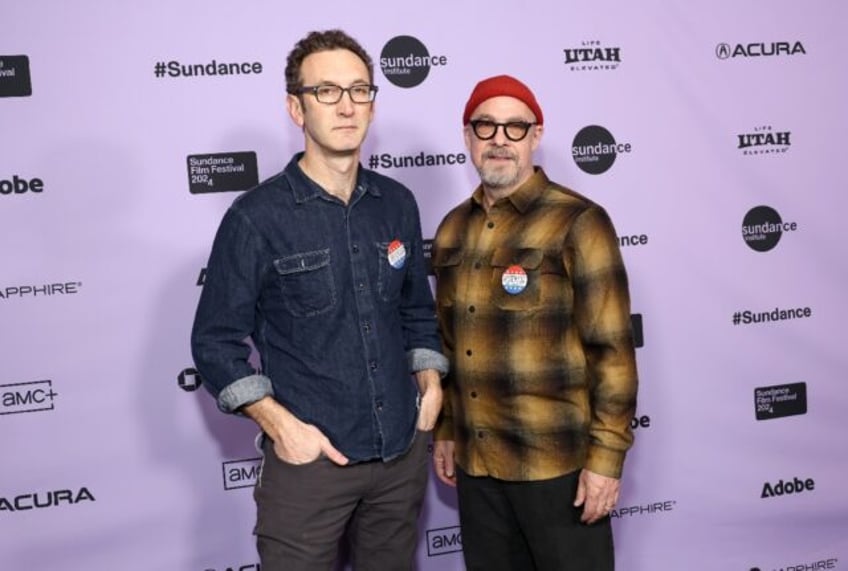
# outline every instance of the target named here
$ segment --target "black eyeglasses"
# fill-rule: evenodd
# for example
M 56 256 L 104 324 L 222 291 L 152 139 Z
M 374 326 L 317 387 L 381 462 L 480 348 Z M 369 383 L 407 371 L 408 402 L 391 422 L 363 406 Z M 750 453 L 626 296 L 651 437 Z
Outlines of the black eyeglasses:
M 376 85 L 366 84 L 362 84 L 356 84 L 346 88 L 333 84 L 325 84 L 314 86 L 305 86 L 295 91 L 296 94 L 312 93 L 319 103 L 330 105 L 338 103 L 346 91 L 353 103 L 362 104 L 370 103 L 375 99 L 378 88 Z
M 534 122 L 516 121 L 501 123 L 488 120 L 471 120 L 470 124 L 476 137 L 481 140 L 489 140 L 495 137 L 499 127 L 502 127 L 506 138 L 514 142 L 522 141 L 527 135 L 531 126 L 538 124 Z

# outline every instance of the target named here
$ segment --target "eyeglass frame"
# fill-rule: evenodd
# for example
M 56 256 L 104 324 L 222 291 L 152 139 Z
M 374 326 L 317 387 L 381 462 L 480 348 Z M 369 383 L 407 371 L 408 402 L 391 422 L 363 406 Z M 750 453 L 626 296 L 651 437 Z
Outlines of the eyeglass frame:
M 362 105 L 374 102 L 379 88 L 377 85 L 366 83 L 358 83 L 345 88 L 337 84 L 329 83 L 324 83 L 318 85 L 304 86 L 294 91 L 293 94 L 300 95 L 308 93 L 312 93 L 318 103 L 329 105 L 334 105 L 339 103 L 346 92 L 352 103 Z M 323 88 L 339 88 L 339 98 L 332 102 L 321 101 L 318 97 L 318 91 Z M 369 92 L 369 97 L 368 101 L 356 101 L 353 97 L 351 90 L 368 86 Z
M 502 128 L 505 138 L 512 142 L 519 142 L 525 139 L 529 133 L 531 127 L 538 125 L 538 122 L 516 121 L 500 122 L 496 122 L 489 119 L 476 119 L 468 122 L 475 136 L 482 141 L 489 141 L 497 136 L 498 128 Z M 486 123 L 494 126 L 494 130 L 491 136 L 484 138 L 478 134 L 477 130 L 479 123 Z M 517 138 L 513 138 L 508 134 L 507 127 L 513 125 L 519 125 L 523 127 L 524 131 L 523 135 Z

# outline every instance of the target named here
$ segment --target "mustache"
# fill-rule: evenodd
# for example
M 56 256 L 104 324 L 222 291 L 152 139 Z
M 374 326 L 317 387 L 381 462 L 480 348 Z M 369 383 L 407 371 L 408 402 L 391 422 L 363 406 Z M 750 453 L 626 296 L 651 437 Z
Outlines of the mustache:
M 511 150 L 504 148 L 494 148 L 486 151 L 483 156 L 485 158 L 492 158 L 507 159 L 516 160 L 516 155 Z

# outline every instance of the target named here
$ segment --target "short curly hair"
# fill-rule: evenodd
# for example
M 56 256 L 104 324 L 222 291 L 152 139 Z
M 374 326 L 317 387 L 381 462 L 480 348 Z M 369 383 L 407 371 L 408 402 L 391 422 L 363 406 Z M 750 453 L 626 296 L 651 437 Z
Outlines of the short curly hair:
M 302 63 L 306 57 L 314 53 L 342 49 L 349 50 L 359 57 L 367 67 L 369 76 L 369 82 L 373 84 L 373 63 L 371 58 L 362 46 L 353 38 L 342 30 L 335 29 L 323 31 L 313 31 L 297 42 L 287 58 L 285 73 L 287 94 L 296 94 L 303 85 L 301 74 Z

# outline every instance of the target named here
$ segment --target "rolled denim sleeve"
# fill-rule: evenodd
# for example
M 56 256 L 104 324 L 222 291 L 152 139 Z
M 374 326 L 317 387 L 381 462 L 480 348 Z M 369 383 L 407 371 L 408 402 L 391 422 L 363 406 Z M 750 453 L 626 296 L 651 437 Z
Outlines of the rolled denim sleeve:
M 196 312 L 191 337 L 192 356 L 204 385 L 217 400 L 218 407 L 225 412 L 235 412 L 239 407 L 274 394 L 270 378 L 257 373 L 249 361 L 251 348 L 247 341 L 255 330 L 255 309 L 265 269 L 262 260 L 263 241 L 247 217 L 241 214 L 235 204 L 225 214 L 215 238 L 207 267 L 205 281 Z
M 427 273 L 426 263 L 423 252 L 423 242 L 418 208 L 411 194 L 405 221 L 412 230 L 410 264 L 403 287 L 400 309 L 408 359 L 411 372 L 430 368 L 438 370 L 443 377 L 448 371 L 448 360 L 441 352 L 441 344 L 438 334 L 435 306 Z

